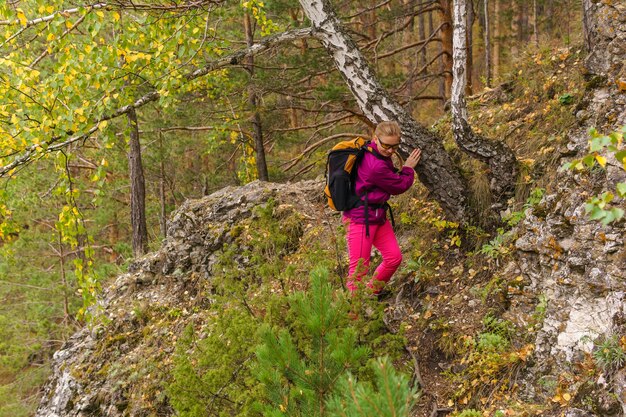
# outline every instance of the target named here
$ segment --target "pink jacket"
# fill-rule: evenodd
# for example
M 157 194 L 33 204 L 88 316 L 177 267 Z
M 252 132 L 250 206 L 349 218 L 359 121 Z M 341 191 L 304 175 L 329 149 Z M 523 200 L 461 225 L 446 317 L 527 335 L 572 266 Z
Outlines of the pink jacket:
M 363 195 L 367 189 L 368 204 L 382 204 L 388 201 L 391 195 L 398 195 L 408 190 L 414 182 L 414 170 L 408 167 L 404 167 L 398 172 L 393 165 L 391 158 L 381 158 L 369 152 L 366 152 L 358 168 L 356 183 L 356 191 L 357 195 Z M 364 205 L 344 212 L 344 216 L 353 222 L 363 224 L 365 223 L 365 210 Z M 369 218 L 368 220 L 370 224 L 384 224 L 386 217 L 386 209 L 369 207 Z M 373 141 L 370 145 L 376 153 L 378 148 Z

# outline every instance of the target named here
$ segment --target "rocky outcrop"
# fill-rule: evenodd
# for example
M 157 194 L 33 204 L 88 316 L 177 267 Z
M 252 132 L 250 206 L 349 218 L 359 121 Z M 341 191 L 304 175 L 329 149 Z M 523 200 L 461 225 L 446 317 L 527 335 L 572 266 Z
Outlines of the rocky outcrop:
M 98 324 L 78 332 L 54 355 L 52 376 L 45 387 L 42 400 L 36 415 L 40 417 L 149 415 L 157 410 L 160 415 L 172 415 L 173 411 L 164 399 L 163 384 L 170 370 L 176 340 L 188 323 L 201 324 L 204 319 L 202 312 L 211 301 L 209 286 L 214 275 L 212 270 L 224 246 L 233 242 L 237 236 L 237 229 L 255 218 L 255 207 L 266 205 L 271 199 L 276 203 L 275 215 L 279 217 L 296 213 L 300 223 L 299 232 L 301 236 L 327 220 L 320 210 L 322 184 L 318 181 L 307 181 L 294 184 L 276 184 L 257 181 L 242 187 L 228 187 L 202 199 L 186 201 L 173 215 L 168 230 L 168 236 L 160 249 L 137 260 L 105 291 L 93 313 Z M 241 255 L 236 261 L 245 266 L 246 259 Z
M 579 376 L 586 357 L 594 350 L 594 343 L 608 336 L 625 334 L 626 302 L 626 257 L 624 220 L 605 227 L 597 221 L 590 220 L 585 211 L 585 204 L 590 197 L 615 188 L 616 183 L 626 181 L 626 174 L 621 163 L 610 157 L 606 170 L 577 173 L 562 170 L 556 174 L 554 186 L 537 207 L 530 209 L 517 231 L 515 260 L 505 268 L 505 274 L 512 276 L 519 274 L 525 279 L 528 288 L 536 297 L 545 296 L 547 303 L 543 324 L 535 339 L 534 367 L 527 377 L 526 394 L 538 401 L 555 392 L 543 393 L 537 381 L 541 378 L 550 378 L 558 384 L 567 384 L 571 398 L 581 401 L 586 397 L 593 399 L 586 410 L 571 409 L 567 415 L 624 415 L 622 408 L 626 409 L 626 400 L 622 378 L 608 372 L 595 382 L 593 394 L 588 389 L 589 380 Z M 597 77 L 607 81 L 601 88 L 589 90 L 586 108 L 578 111 L 579 127 L 570 132 L 567 144 L 560 150 L 562 163 L 588 153 L 589 128 L 594 127 L 607 134 L 626 124 L 626 98 L 619 80 L 626 80 L 626 5 L 615 2 L 587 2 L 594 23 L 592 44 L 593 48 L 586 62 L 590 79 Z M 512 316 L 520 316 L 529 311 L 529 305 L 519 301 L 510 312 Z M 616 200 L 616 205 L 626 208 L 624 201 Z

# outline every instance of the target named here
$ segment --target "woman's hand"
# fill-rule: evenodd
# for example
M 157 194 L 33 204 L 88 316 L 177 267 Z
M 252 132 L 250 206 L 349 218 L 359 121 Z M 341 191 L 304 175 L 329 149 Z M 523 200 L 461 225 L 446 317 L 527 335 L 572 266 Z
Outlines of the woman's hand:
M 413 150 L 404 163 L 404 166 L 414 169 L 415 167 L 418 163 L 420 159 L 421 155 L 421 149 L 418 148 Z

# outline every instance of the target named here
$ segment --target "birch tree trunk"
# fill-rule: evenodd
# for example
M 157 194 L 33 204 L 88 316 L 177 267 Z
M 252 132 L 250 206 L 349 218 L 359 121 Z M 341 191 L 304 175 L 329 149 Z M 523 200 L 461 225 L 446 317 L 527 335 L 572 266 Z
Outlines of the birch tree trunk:
M 129 151 L 128 155 L 130 176 L 131 198 L 130 204 L 131 214 L 132 239 L 133 253 L 135 257 L 145 254 L 147 249 L 147 230 L 145 212 L 145 182 L 143 170 L 137 116 L 134 108 L 131 108 L 127 113 L 130 132 Z
M 473 6 L 473 1 L 469 0 L 467 11 L 467 15 L 466 19 L 467 23 L 466 38 L 466 47 L 467 51 L 466 56 L 466 94 L 471 95 L 473 92 L 473 82 L 472 78 L 473 70 L 473 30 L 472 30 L 475 17 Z
M 468 121 L 468 113 L 465 98 L 465 84 L 466 80 L 464 67 L 466 60 L 465 54 L 467 50 L 465 46 L 466 38 L 466 0 L 455 0 L 454 9 L 454 17 L 453 80 L 451 101 L 453 133 L 458 146 L 465 152 L 472 157 L 486 163 L 489 167 L 490 187 L 494 200 L 493 210 L 503 208 L 514 190 L 514 186 L 518 171 L 517 161 L 511 149 L 503 143 L 486 139 L 473 131 Z
M 304 11 L 314 27 L 314 34 L 328 51 L 355 98 L 358 105 L 366 118 L 373 123 L 388 120 L 395 120 L 400 124 L 403 134 L 400 150 L 402 154 L 407 155 L 410 149 L 417 147 L 422 148 L 422 158 L 416 169 L 421 182 L 428 188 L 432 195 L 440 204 L 449 217 L 464 224 L 470 220 L 467 205 L 466 186 L 458 170 L 443 147 L 442 140 L 417 123 L 404 108 L 388 94 L 379 82 L 358 48 L 349 36 L 333 10 L 328 0 L 299 0 Z

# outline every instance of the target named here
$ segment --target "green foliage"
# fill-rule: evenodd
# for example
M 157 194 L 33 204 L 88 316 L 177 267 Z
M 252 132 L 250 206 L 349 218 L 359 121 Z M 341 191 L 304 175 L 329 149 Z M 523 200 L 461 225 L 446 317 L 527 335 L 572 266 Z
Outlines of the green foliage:
M 580 158 L 564 164 L 562 169 L 579 171 L 593 168 L 597 163 L 600 167 L 605 168 L 607 161 L 605 154 L 609 154 L 616 159 L 622 169 L 626 171 L 626 150 L 623 145 L 624 135 L 626 132 L 626 125 L 620 129 L 607 135 L 602 135 L 594 129 L 590 129 L 589 133 L 591 137 L 589 144 L 590 153 Z M 591 220 L 599 220 L 604 226 L 623 218 L 624 214 L 624 209 L 611 204 L 614 202 L 616 195 L 621 198 L 626 198 L 626 183 L 621 182 L 616 184 L 615 194 L 611 191 L 607 191 L 598 196 L 591 197 L 585 205 L 585 209 Z
M 538 298 L 538 302 L 536 306 L 532 315 L 532 319 L 529 325 L 529 331 L 538 330 L 543 323 L 546 315 L 548 303 L 548 297 L 544 294 L 540 294 Z
M 411 415 L 411 410 L 418 397 L 417 392 L 409 386 L 409 379 L 404 375 L 398 374 L 389 359 L 384 357 L 371 364 L 375 374 L 374 383 L 362 383 L 350 374 L 343 377 L 339 383 L 339 393 L 333 396 L 328 402 L 329 416 L 346 417 L 407 417 Z
M 96 297 L 100 289 L 99 279 L 94 268 L 95 253 L 92 247 L 94 237 L 89 234 L 85 224 L 85 218 L 78 205 L 77 200 L 81 191 L 75 186 L 68 169 L 70 155 L 64 152 L 57 158 L 57 169 L 60 174 L 60 180 L 56 189 L 57 194 L 64 197 L 66 201 L 59 214 L 59 219 L 55 223 L 55 227 L 59 234 L 61 242 L 68 244 L 70 249 L 78 251 L 79 255 L 72 260 L 77 284 L 77 291 L 81 296 L 84 305 L 78 310 L 78 318 L 90 321 L 94 316 L 90 309 L 96 302 Z
M 410 259 L 406 262 L 404 269 L 407 273 L 412 273 L 414 277 L 415 282 L 426 280 L 430 273 L 432 273 L 432 269 L 435 265 L 435 261 L 431 257 L 428 251 L 424 253 L 420 253 L 417 257 L 418 258 Z
M 462 404 L 467 404 L 476 392 L 482 396 L 491 395 L 497 390 L 501 392 L 506 392 L 511 382 L 510 377 L 515 367 L 525 360 L 533 349 L 533 345 L 527 345 L 515 350 L 511 342 L 515 332 L 513 325 L 508 321 L 500 319 L 490 314 L 483 319 L 483 329 L 476 337 L 462 336 L 464 346 L 463 350 L 464 354 L 461 363 L 467 366 L 461 371 L 456 373 L 447 371 L 446 374 L 457 387 L 456 396 Z
M 501 228 L 499 228 L 496 235 L 489 243 L 483 245 L 479 252 L 493 259 L 500 258 L 507 255 L 511 252 L 511 246 L 512 234 L 510 231 L 506 232 Z
M 328 281 L 328 272 L 319 269 L 311 274 L 311 292 L 298 292 L 290 297 L 289 305 L 293 312 L 292 332 L 285 329 L 276 329 L 266 326 L 262 331 L 263 344 L 257 349 L 258 366 L 256 372 L 261 383 L 265 389 L 264 393 L 263 414 L 267 416 L 280 416 L 286 414 L 292 416 L 326 416 L 326 401 L 339 390 L 337 380 L 349 370 L 355 370 L 362 366 L 369 353 L 367 346 L 358 346 L 356 330 L 348 325 L 349 304 L 343 295 L 334 293 Z
M 440 232 L 445 232 L 450 240 L 450 245 L 453 246 L 460 247 L 461 243 L 461 238 L 459 232 L 459 225 L 458 223 L 438 218 L 439 219 L 433 219 L 432 222 L 433 226 Z
M 257 341 L 255 336 L 258 325 L 257 320 L 241 308 L 220 304 L 220 309 L 209 322 L 207 326 L 208 335 L 200 340 L 192 325 L 188 325 L 183 337 L 177 344 L 172 375 L 172 381 L 167 388 L 171 403 L 179 416 L 184 417 L 249 415 L 251 404 L 257 395 L 250 369 L 250 364 Z
M 540 202 L 543 197 L 545 193 L 545 189 L 537 187 L 531 191 L 529 196 L 523 206 L 522 210 L 513 212 L 507 215 L 503 216 L 503 221 L 505 221 L 508 226 L 512 227 L 516 226 L 519 222 L 525 218 L 526 214 L 526 210 L 535 206 Z
M 619 338 L 619 335 L 603 336 L 598 343 L 596 342 L 592 354 L 595 362 L 604 372 L 614 372 L 622 368 L 626 362 L 626 337 Z
M 564 105 L 568 105 L 573 103 L 574 99 L 574 97 L 569 93 L 567 93 L 560 96 L 559 96 L 558 100 L 560 104 Z

